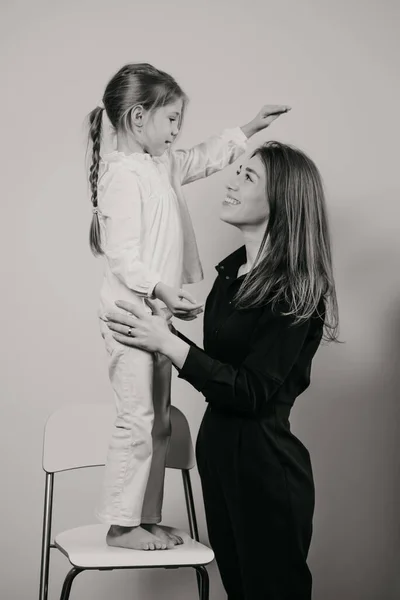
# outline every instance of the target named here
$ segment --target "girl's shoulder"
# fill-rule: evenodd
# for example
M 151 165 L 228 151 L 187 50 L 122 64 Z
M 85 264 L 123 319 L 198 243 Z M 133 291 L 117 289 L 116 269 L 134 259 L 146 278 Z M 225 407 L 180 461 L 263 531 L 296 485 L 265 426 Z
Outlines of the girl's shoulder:
M 100 163 L 98 184 L 99 192 L 103 191 L 105 192 L 117 188 L 139 188 L 142 194 L 146 195 L 150 193 L 152 188 L 152 181 L 154 177 L 153 171 L 154 167 L 151 162 L 151 158 L 149 155 L 137 153 L 129 155 L 123 153 L 115 150 L 115 151 L 102 155 Z
M 99 207 L 105 215 L 108 207 L 118 203 L 124 203 L 126 199 L 131 199 L 139 197 L 143 199 L 150 195 L 152 187 L 151 178 L 146 171 L 146 163 L 138 159 L 133 159 L 115 151 L 111 153 L 103 155 L 100 162 L 98 182 L 97 185 Z
M 127 172 L 133 173 L 139 177 L 148 177 L 152 174 L 154 167 L 151 156 L 148 154 L 138 152 L 127 155 L 125 153 L 115 150 L 102 156 L 101 160 L 101 164 L 104 170 L 114 174 Z
M 127 155 L 121 152 L 115 150 L 102 157 L 100 165 L 99 178 L 99 184 L 102 183 L 106 187 L 110 185 L 115 187 L 119 185 L 126 186 L 134 186 L 139 188 L 143 196 L 156 196 L 160 197 L 170 193 L 170 182 L 169 159 L 167 156 L 153 157 L 145 153 L 134 153 Z

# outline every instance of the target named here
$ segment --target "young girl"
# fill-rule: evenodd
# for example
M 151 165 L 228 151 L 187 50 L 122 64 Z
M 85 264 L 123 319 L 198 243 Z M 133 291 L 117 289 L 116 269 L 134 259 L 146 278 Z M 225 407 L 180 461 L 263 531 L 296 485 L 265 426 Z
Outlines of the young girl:
M 160 353 L 152 354 L 119 344 L 104 323 L 104 315 L 114 309 L 116 300 L 125 300 L 152 313 L 145 300 L 155 298 L 158 306 L 183 319 L 194 319 L 202 308 L 187 291 L 181 289 L 182 284 L 197 282 L 202 279 L 202 270 L 190 217 L 180 186 L 225 168 L 244 151 L 247 138 L 268 125 L 289 107 L 279 106 L 264 107 L 250 123 L 241 128 L 229 130 L 187 151 L 173 151 L 171 147 L 180 130 L 187 101 L 185 94 L 172 77 L 148 64 L 129 64 L 119 70 L 106 87 L 101 106 L 96 107 L 89 115 L 92 158 L 89 178 L 92 192 L 93 218 L 90 231 L 90 243 L 93 253 L 104 257 L 104 277 L 100 301 L 100 326 L 109 357 L 109 374 L 115 397 L 116 416 L 106 464 L 103 497 L 97 513 L 100 520 L 110 526 L 106 542 L 111 545 L 144 550 L 167 549 L 183 541 L 160 526 L 166 457 L 170 435 L 170 399 L 171 361 Z M 104 109 L 116 134 L 117 150 L 100 157 L 103 113 Z

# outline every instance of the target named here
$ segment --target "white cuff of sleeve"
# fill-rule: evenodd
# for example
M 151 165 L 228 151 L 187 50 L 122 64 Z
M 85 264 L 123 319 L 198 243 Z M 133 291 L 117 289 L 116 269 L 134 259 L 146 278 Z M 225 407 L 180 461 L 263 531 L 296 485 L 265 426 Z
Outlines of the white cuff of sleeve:
M 161 278 L 159 275 L 155 275 L 150 281 L 147 293 L 147 297 L 150 299 L 155 299 L 154 290 L 157 284 L 161 282 Z
M 248 139 L 247 137 L 239 126 L 238 127 L 230 129 L 225 130 L 224 135 L 228 137 L 228 139 L 236 143 L 237 145 L 242 146 L 240 145 L 246 146 Z

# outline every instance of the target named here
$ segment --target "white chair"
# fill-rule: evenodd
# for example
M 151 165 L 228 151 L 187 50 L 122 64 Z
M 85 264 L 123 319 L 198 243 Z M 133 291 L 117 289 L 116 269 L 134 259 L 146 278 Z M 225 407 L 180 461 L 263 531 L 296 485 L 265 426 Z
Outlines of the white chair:
M 171 407 L 172 436 L 167 459 L 167 467 L 181 470 L 189 524 L 190 536 L 185 532 L 172 530 L 183 538 L 184 543 L 169 550 L 159 551 L 141 551 L 110 547 L 105 542 L 108 527 L 101 524 L 89 525 L 65 531 L 57 535 L 51 544 L 51 532 L 53 505 L 54 474 L 63 471 L 104 465 L 115 413 L 113 407 L 106 404 L 84 404 L 65 407 L 52 414 L 45 425 L 43 453 L 43 468 L 46 472 L 39 600 L 47 600 L 49 572 L 50 549 L 57 548 L 67 557 L 72 567 L 65 578 L 60 598 L 64 600 L 68 600 L 73 581 L 78 574 L 86 570 L 100 570 L 158 568 L 176 568 L 191 567 L 196 570 L 200 600 L 209 600 L 209 579 L 205 566 L 213 561 L 214 555 L 212 550 L 199 542 L 196 517 L 189 470 L 195 465 L 193 446 L 188 423 L 182 412 L 175 407 Z

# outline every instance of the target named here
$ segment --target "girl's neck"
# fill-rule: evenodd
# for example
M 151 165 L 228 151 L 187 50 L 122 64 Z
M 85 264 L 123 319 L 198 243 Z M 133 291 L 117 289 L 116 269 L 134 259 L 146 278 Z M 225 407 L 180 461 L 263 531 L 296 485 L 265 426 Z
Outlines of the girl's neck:
M 133 136 L 128 136 L 121 134 L 117 134 L 117 150 L 127 155 L 135 153 L 139 153 L 144 154 L 145 152 L 144 148 L 137 142 Z

